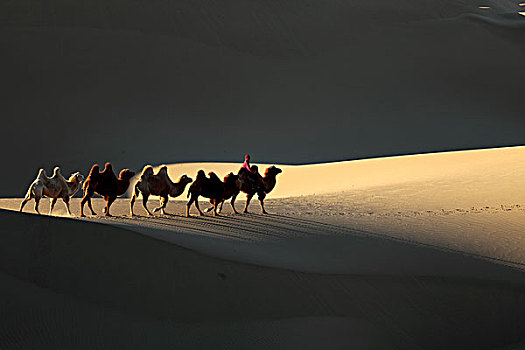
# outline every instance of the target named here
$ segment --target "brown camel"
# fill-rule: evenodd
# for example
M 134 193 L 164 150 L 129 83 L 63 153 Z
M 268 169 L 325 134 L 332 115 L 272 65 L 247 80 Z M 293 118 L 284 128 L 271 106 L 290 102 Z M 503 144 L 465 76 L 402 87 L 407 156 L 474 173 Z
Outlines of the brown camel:
M 110 207 L 117 197 L 123 195 L 127 190 L 130 184 L 130 180 L 135 174 L 134 172 L 128 169 L 123 169 L 120 173 L 118 179 L 114 174 L 110 163 L 106 163 L 103 172 L 99 172 L 99 167 L 97 164 L 93 165 L 89 175 L 83 185 L 83 192 L 84 194 L 81 203 L 81 216 L 85 217 L 83 210 L 84 204 L 87 202 L 92 215 L 96 215 L 92 207 L 91 198 L 95 192 L 101 195 L 106 200 L 106 206 L 104 209 L 105 216 L 111 216 L 109 212 Z
M 69 200 L 80 188 L 81 184 L 84 179 L 84 176 L 77 172 L 71 175 L 68 181 L 62 175 L 59 167 L 55 167 L 53 177 L 48 177 L 43 169 L 40 169 L 38 176 L 31 185 L 20 207 L 20 211 L 22 211 L 26 203 L 33 198 L 35 199 L 35 211 L 40 214 L 38 206 L 42 197 L 47 197 L 51 199 L 51 203 L 49 213 L 50 216 L 58 198 L 62 198 L 66 206 L 69 215 L 71 215 Z
M 153 212 L 161 211 L 162 214 L 165 214 L 165 210 L 170 196 L 175 197 L 179 196 L 184 192 L 185 186 L 193 181 L 185 174 L 180 177 L 177 183 L 172 182 L 168 175 L 168 170 L 166 166 L 162 166 L 156 174 L 154 174 L 152 166 L 148 166 L 144 167 L 140 180 L 135 185 L 133 195 L 130 202 L 130 212 L 131 216 L 134 216 L 133 207 L 136 199 L 141 193 L 143 198 L 143 205 L 148 215 L 152 216 L 153 214 L 147 209 L 147 202 L 150 195 L 160 196 L 160 206 L 154 209 Z
M 248 213 L 248 206 L 253 196 L 257 193 L 263 215 L 267 213 L 264 207 L 264 200 L 267 194 L 273 190 L 276 184 L 276 178 L 278 174 L 282 172 L 282 170 L 274 166 L 272 166 L 266 169 L 264 177 L 259 174 L 257 166 L 253 165 L 251 168 L 256 174 L 250 174 L 245 168 L 241 168 L 238 173 L 241 182 L 240 191 L 241 191 L 247 194 L 246 204 L 243 213 Z M 234 202 L 238 193 L 232 196 L 232 204 Z
M 207 178 L 203 170 L 199 170 L 197 174 L 196 179 L 190 186 L 188 193 L 189 201 L 186 208 L 186 217 L 190 216 L 189 211 L 192 204 L 195 203 L 195 206 L 201 216 L 205 214 L 200 209 L 198 202 L 198 197 L 201 196 L 209 198 L 214 210 L 214 216 L 218 215 L 217 210 L 220 203 L 224 202 L 225 196 L 231 196 L 231 194 L 236 192 L 240 183 L 237 176 L 233 174 L 228 174 L 225 178 L 225 182 L 220 180 L 215 173 L 210 172 Z
M 234 195 L 236 196 L 239 192 L 241 186 L 241 182 L 239 179 L 239 175 L 236 175 L 231 172 L 225 176 L 223 180 L 224 190 L 223 194 L 218 211 L 218 213 L 221 213 L 223 205 L 225 200 L 232 198 L 230 202 L 232 209 L 235 214 L 238 214 L 234 205 L 235 201 Z M 210 202 L 213 206 L 208 208 L 204 212 L 211 212 L 214 208 L 213 203 L 214 200 L 210 199 Z

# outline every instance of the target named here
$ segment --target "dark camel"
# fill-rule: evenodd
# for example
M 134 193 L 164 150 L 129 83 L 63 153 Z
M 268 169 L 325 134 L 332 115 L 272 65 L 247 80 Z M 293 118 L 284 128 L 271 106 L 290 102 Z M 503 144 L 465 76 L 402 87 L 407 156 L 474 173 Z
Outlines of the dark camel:
M 256 173 L 251 175 L 246 169 L 242 168 L 239 171 L 238 175 L 241 183 L 240 190 L 241 191 L 247 194 L 246 203 L 243 213 L 248 213 L 248 207 L 253 196 L 257 194 L 260 202 L 262 214 L 267 214 L 267 213 L 264 207 L 264 200 L 267 194 L 269 194 L 274 188 L 276 184 L 276 178 L 278 174 L 282 172 L 282 170 L 274 166 L 269 167 L 265 171 L 265 175 L 261 176 L 258 172 L 258 167 L 254 165 L 250 168 Z M 236 194 L 232 195 L 231 203 L 233 207 L 236 197 L 239 192 Z
M 92 215 L 97 215 L 92 208 L 91 199 L 94 193 L 98 193 L 105 199 L 106 203 L 104 210 L 105 216 L 110 216 L 110 207 L 117 197 L 123 195 L 127 190 L 130 184 L 130 180 L 135 174 L 134 172 L 128 169 L 123 169 L 120 173 L 118 178 L 115 176 L 110 163 L 106 163 L 104 170 L 100 173 L 98 164 L 94 164 L 86 180 L 83 185 L 83 197 L 81 203 L 81 216 L 85 217 L 83 210 L 85 202 L 87 202 Z
M 209 174 L 209 179 L 205 174 L 203 170 L 199 170 L 195 181 L 190 186 L 188 192 L 188 196 L 190 199 L 186 207 L 186 217 L 190 216 L 189 211 L 192 204 L 195 203 L 195 206 L 201 216 L 205 214 L 200 209 L 198 202 L 198 197 L 201 196 L 209 198 L 214 212 L 214 216 L 218 215 L 217 210 L 219 204 L 224 202 L 225 198 L 228 198 L 237 191 L 240 184 L 238 180 L 238 176 L 232 173 L 227 175 L 224 179 L 224 182 L 219 179 L 215 173 L 211 172 Z

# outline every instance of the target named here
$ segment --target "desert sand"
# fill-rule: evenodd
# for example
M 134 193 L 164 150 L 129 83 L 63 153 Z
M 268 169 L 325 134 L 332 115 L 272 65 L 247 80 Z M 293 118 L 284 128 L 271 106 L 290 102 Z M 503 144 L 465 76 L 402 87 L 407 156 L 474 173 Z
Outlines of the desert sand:
M 221 217 L 203 216 L 183 217 L 185 201 L 180 197 L 168 204 L 168 215 L 147 217 L 139 201 L 135 204 L 138 217 L 129 218 L 129 198 L 118 199 L 112 210 L 116 217 L 66 217 L 63 203 L 56 204 L 56 217 L 34 215 L 30 203 L 25 213 L 15 213 L 21 199 L 1 199 L 1 305 L 0 343 L 9 344 L 13 349 L 32 347 L 47 348 L 66 347 L 97 348 L 129 347 L 242 348 L 361 348 L 366 349 L 521 348 L 525 339 L 525 204 L 522 193 L 525 147 L 506 148 L 396 157 L 303 166 L 277 165 L 283 169 L 275 192 L 267 200 L 268 215 L 260 215 L 257 201 L 252 202 L 250 214 L 233 215 L 227 203 Z M 175 178 L 184 172 L 192 176 L 196 169 L 216 170 L 220 176 L 237 169 L 238 164 L 169 164 L 170 177 Z M 79 198 L 72 199 L 72 211 L 78 215 Z M 95 199 L 94 208 L 101 214 L 102 199 Z M 150 198 L 150 209 L 158 203 Z M 304 196 L 295 195 L 303 188 Z M 238 200 L 238 210 L 245 204 Z M 42 203 L 44 213 L 48 203 Z
M 523 144 L 524 30 L 523 4 L 513 0 L 399 0 L 275 0 L 39 1 L 0 1 L 0 94 L 2 169 L 0 173 L 0 349 L 321 349 L 525 349 L 525 199 L 525 147 L 488 148 Z M 284 169 L 266 203 L 270 215 L 260 215 L 256 199 L 248 215 L 233 215 L 227 203 L 222 216 L 184 217 L 185 194 L 169 203 L 167 216 L 147 217 L 138 200 L 135 218 L 129 218 L 129 198 L 118 199 L 112 210 L 115 217 L 78 218 L 80 198 L 72 198 L 73 217 L 66 216 L 63 204 L 57 203 L 54 216 L 35 215 L 29 203 L 24 213 L 17 213 L 21 198 L 41 167 L 49 172 L 58 164 L 65 175 L 78 171 L 86 175 L 93 164 L 110 161 L 116 170 L 126 167 L 140 172 L 145 164 L 167 164 L 173 180 L 184 173 L 194 177 L 198 168 L 224 175 L 237 169 L 247 152 L 255 165 L 275 164 Z M 102 199 L 95 199 L 95 209 L 102 214 Z M 45 213 L 49 203 L 40 204 Z

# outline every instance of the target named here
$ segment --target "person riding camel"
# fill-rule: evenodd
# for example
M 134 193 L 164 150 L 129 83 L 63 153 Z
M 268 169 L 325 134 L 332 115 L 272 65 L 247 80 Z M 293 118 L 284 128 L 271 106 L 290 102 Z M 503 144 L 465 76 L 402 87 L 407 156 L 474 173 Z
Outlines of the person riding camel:
M 245 158 L 245 159 L 240 171 L 239 170 L 239 174 L 240 176 L 244 169 L 245 170 L 246 177 L 252 184 L 255 188 L 259 188 L 260 186 L 260 181 L 262 180 L 262 176 L 258 173 L 258 167 L 254 165 L 252 167 L 250 164 L 250 156 L 246 153 Z
M 242 168 L 246 169 L 247 170 L 251 173 L 254 174 L 254 172 L 251 168 L 250 163 L 250 157 L 247 153 L 245 156 L 244 164 L 243 162 Z

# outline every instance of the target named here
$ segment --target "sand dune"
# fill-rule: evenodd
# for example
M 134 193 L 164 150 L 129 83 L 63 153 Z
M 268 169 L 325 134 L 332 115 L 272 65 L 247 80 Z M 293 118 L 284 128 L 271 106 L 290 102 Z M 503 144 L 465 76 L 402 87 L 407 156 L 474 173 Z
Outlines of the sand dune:
M 520 175 L 525 173 L 525 147 L 509 147 L 503 148 L 413 155 L 306 165 L 287 165 L 275 164 L 284 171 L 278 177 L 278 184 L 269 197 L 276 198 L 360 190 L 376 187 L 396 186 L 406 184 L 423 184 L 433 187 L 434 194 L 430 197 L 419 197 L 416 207 L 420 206 L 427 207 L 431 202 L 442 201 L 441 205 L 452 204 L 452 199 L 447 197 L 451 191 L 455 192 L 454 203 L 464 205 L 467 201 L 473 205 L 479 205 L 501 201 L 503 205 L 511 203 L 522 195 L 525 197 L 524 181 Z M 237 173 L 241 163 L 184 163 L 168 165 L 168 171 L 173 180 L 184 174 L 194 178 L 198 170 L 213 171 L 222 177 L 230 172 Z M 274 164 L 260 164 L 256 163 L 259 167 L 260 174 L 264 174 L 264 169 Z
M 337 160 L 523 144 L 522 98 L 525 56 L 523 4 L 513 1 L 351 0 L 227 1 L 46 1 L 31 0 L 0 2 L 0 64 L 3 123 L 0 132 L 4 168 L 0 175 L 0 197 L 0 218 L 0 349 L 218 348 L 229 349 L 335 348 L 382 349 L 523 349 L 525 324 L 524 147 L 518 147 L 326 163 Z M 204 168 L 222 175 L 237 170 L 245 152 L 257 163 L 275 163 L 284 170 L 267 202 L 269 217 L 256 214 L 233 216 L 227 205 L 223 217 L 183 218 L 184 200 L 171 200 L 167 216 L 128 218 L 128 198 L 115 202 L 114 218 L 92 217 L 85 219 L 14 213 L 39 168 L 87 172 L 93 163 L 112 162 L 115 169 L 127 167 L 140 172 L 144 164 L 168 164 L 172 178 Z M 73 213 L 78 214 L 79 198 L 72 199 Z M 55 214 L 64 216 L 64 207 L 59 202 Z M 103 201 L 96 199 L 95 206 L 100 214 Z M 145 214 L 137 202 L 137 214 Z
M 17 279 L 2 274 L 2 311 L 1 339 L 12 348 L 51 347 L 55 344 L 73 345 L 81 339 L 94 339 L 81 345 L 86 348 L 133 345 L 138 348 L 179 344 L 197 348 L 212 343 L 219 348 L 254 346 L 260 348 L 278 348 L 302 345 L 311 348 L 329 338 L 334 349 L 352 346 L 367 348 L 440 348 L 453 346 L 472 348 L 491 348 L 511 344 L 523 338 L 523 284 L 515 280 L 495 281 L 466 278 L 313 274 L 268 268 L 216 259 L 122 229 L 100 224 L 1 211 L 2 226 L 0 263 L 4 272 Z M 51 338 L 66 329 L 67 333 L 50 343 Z M 512 273 L 500 265 L 501 276 Z
M 524 205 L 521 200 L 524 147 L 506 148 L 399 157 L 303 166 L 283 166 L 274 197 L 271 193 L 266 205 L 271 215 L 233 215 L 227 205 L 221 217 L 183 217 L 185 200 L 170 201 L 167 216 L 146 217 L 138 201 L 135 208 L 140 217 L 128 218 L 129 199 L 120 199 L 113 205 L 116 217 L 58 218 L 1 210 L 0 258 L 2 293 L 0 312 L 6 316 L 0 325 L 0 339 L 16 348 L 51 347 L 49 339 L 65 328 L 71 336 L 58 337 L 61 345 L 71 347 L 78 339 L 96 338 L 101 341 L 88 343 L 85 348 L 125 347 L 148 348 L 177 344 L 182 347 L 255 348 L 317 348 L 329 338 L 334 348 L 512 348 L 520 348 L 524 340 L 525 282 Z M 238 164 L 193 163 L 168 166 L 172 177 L 201 168 L 223 174 L 236 169 Z M 17 210 L 20 199 L 0 199 L 0 208 Z M 307 196 L 292 196 L 303 185 Z M 73 198 L 73 213 L 78 213 L 79 198 Z M 96 198 L 94 208 L 100 212 L 104 202 Z M 57 215 L 65 215 L 65 209 L 58 203 Z M 334 182 L 307 181 L 325 177 Z M 43 321 L 53 326 L 36 328 Z M 254 202 L 252 212 L 259 210 Z

